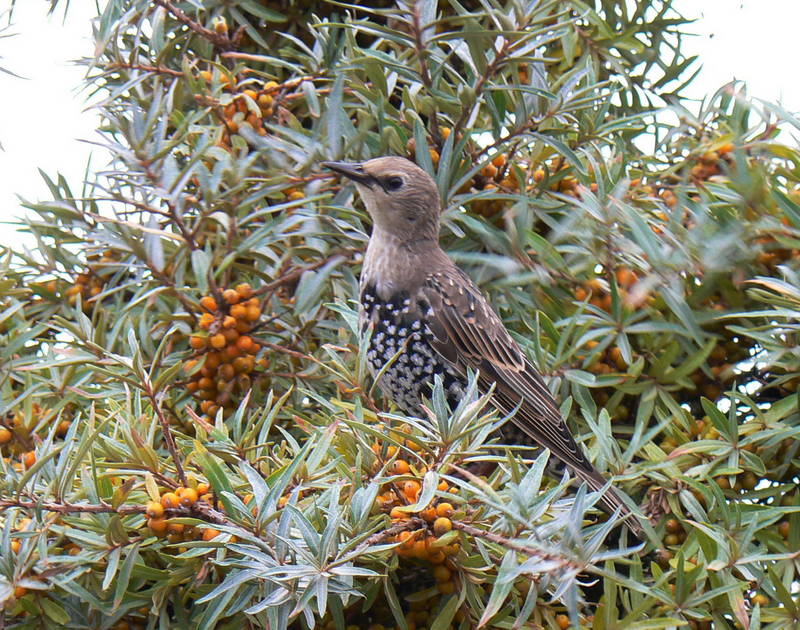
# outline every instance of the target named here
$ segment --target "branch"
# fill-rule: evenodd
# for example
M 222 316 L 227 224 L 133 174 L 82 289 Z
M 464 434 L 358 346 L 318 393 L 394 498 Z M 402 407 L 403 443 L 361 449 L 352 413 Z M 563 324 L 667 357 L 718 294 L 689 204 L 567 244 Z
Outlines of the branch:
M 50 502 L 43 502 L 30 500 L 12 499 L 0 499 L 0 510 L 16 507 L 33 510 L 38 509 L 64 514 L 71 513 L 108 513 L 129 514 L 144 513 L 147 507 L 143 505 L 123 505 L 116 508 L 109 504 L 102 502 L 99 504 L 89 504 L 83 503 L 77 504 Z
M 345 256 L 357 250 L 350 248 L 347 248 L 338 250 L 329 256 L 316 262 L 304 267 L 297 268 L 290 272 L 265 285 L 263 285 L 254 291 L 254 295 L 261 295 L 287 284 L 289 284 L 298 279 L 301 275 L 307 271 L 311 271 L 323 266 L 337 257 Z
M 227 35 L 219 34 L 212 30 L 206 28 L 196 21 L 192 19 L 181 10 L 168 0 L 152 0 L 155 4 L 165 9 L 172 14 L 174 18 L 209 41 L 215 46 L 224 50 L 229 50 L 233 48 L 233 44 L 231 40 Z
M 168 421 L 157 399 L 156 394 L 149 381 L 144 384 L 143 389 L 150 400 L 157 414 L 164 436 L 166 444 L 176 468 L 176 472 L 180 481 L 182 486 L 187 486 L 188 484 L 177 450 Z
M 136 70 L 158 74 L 165 74 L 176 77 L 184 77 L 184 73 L 162 66 L 154 66 L 142 64 L 132 64 L 116 62 L 105 65 L 106 70 L 126 69 L 131 70 Z
M 469 535 L 485 539 L 507 548 L 529 556 L 556 563 L 559 567 L 574 570 L 579 572 L 585 570 L 586 565 L 574 561 L 557 554 L 552 553 L 539 549 L 519 544 L 503 536 L 476 528 L 468 524 L 453 520 L 452 525 L 454 529 L 458 529 Z

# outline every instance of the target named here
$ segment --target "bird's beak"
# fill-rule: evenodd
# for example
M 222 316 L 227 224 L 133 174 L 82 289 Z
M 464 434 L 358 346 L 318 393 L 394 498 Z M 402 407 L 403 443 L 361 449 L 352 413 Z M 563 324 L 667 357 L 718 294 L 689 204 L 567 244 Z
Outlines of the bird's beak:
M 368 186 L 371 185 L 372 177 L 366 173 L 361 163 L 333 162 L 322 162 L 321 165 L 334 171 L 358 183 Z

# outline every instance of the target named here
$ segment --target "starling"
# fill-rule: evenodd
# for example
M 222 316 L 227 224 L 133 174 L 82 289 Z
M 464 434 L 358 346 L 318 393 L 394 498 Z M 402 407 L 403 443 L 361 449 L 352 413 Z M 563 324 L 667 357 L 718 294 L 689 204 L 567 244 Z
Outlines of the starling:
M 381 157 L 361 163 L 326 162 L 322 164 L 354 182 L 373 220 L 373 230 L 367 248 L 360 280 L 360 319 L 362 332 L 373 326 L 366 357 L 373 375 L 380 374 L 379 388 L 409 415 L 420 416 L 424 396 L 429 398 L 436 375 L 440 375 L 448 401 L 457 402 L 464 394 L 468 369 L 478 373 L 478 388 L 485 392 L 494 384 L 492 403 L 502 414 L 513 414 L 511 421 L 537 444 L 547 449 L 596 491 L 608 482 L 592 465 L 570 433 L 547 386 L 475 284 L 442 250 L 438 241 L 441 206 L 436 182 L 422 169 L 403 157 Z M 600 502 L 609 513 L 619 508 L 632 532 L 641 537 L 642 528 L 616 490 L 609 487 Z

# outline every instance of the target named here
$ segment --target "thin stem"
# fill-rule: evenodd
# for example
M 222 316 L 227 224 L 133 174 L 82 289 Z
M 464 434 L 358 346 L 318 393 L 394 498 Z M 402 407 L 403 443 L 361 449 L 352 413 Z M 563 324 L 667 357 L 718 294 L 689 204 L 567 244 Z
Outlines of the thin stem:
M 155 4 L 167 10 L 176 19 L 206 39 L 219 48 L 226 50 L 233 48 L 233 42 L 227 35 L 218 33 L 203 26 L 198 22 L 192 19 L 187 15 L 183 11 L 168 0 L 152 0 Z

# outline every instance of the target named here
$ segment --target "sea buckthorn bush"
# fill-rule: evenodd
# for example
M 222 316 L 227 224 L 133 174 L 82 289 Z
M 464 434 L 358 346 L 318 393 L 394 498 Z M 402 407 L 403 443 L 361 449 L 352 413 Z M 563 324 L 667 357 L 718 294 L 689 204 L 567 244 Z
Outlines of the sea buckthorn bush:
M 777 106 L 751 99 L 742 84 L 725 85 L 700 104 L 683 98 L 695 65 L 683 52 L 688 21 L 663 0 L 400 2 L 110 0 L 101 4 L 86 57 L 86 92 L 98 112 L 109 165 L 77 183 L 46 174 L 51 198 L 25 201 L 19 228 L 36 247 L 4 249 L 0 262 L 0 591 L 4 628 L 321 628 L 343 630 L 746 628 L 797 628 L 800 526 L 797 328 L 800 314 L 800 153 L 790 139 L 800 121 Z M 548 453 L 506 442 L 488 394 L 472 385 L 454 410 L 437 385 L 421 418 L 400 415 L 368 374 L 355 303 L 369 220 L 351 187 L 320 167 L 321 160 L 362 160 L 386 154 L 408 156 L 435 177 L 442 199 L 442 246 L 487 294 L 513 336 L 540 369 L 575 435 L 597 468 L 636 502 L 649 525 L 642 542 L 597 508 L 598 497 L 548 463 Z

